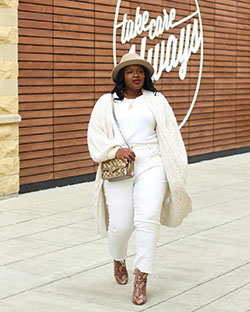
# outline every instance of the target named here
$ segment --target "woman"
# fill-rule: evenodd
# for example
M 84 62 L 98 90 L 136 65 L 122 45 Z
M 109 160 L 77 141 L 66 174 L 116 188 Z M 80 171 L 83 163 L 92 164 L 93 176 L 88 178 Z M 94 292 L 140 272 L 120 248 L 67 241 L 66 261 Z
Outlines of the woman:
M 146 291 L 147 275 L 152 274 L 160 223 L 169 226 L 178 226 L 191 210 L 191 199 L 185 188 L 185 175 L 187 160 L 184 144 L 175 118 L 171 108 L 163 95 L 156 91 L 151 79 L 154 72 L 152 65 L 134 53 L 128 53 L 123 56 L 120 63 L 112 70 L 112 78 L 116 85 L 111 93 L 101 96 L 94 108 L 90 119 L 88 133 L 88 143 L 90 154 L 93 160 L 99 163 L 96 179 L 94 204 L 96 209 L 96 216 L 98 232 L 104 234 L 108 231 L 109 250 L 114 260 L 114 275 L 117 282 L 123 285 L 128 282 L 128 274 L 125 261 L 129 237 L 135 229 L 136 239 L 136 255 L 133 266 L 135 274 L 132 302 L 139 305 L 144 304 L 147 299 Z M 106 160 L 116 158 L 126 161 L 134 162 L 134 176 L 129 179 L 113 182 L 103 181 L 101 174 L 101 163 Z M 112 115 L 112 101 L 114 106 L 116 116 L 125 137 L 130 145 L 128 149 Z

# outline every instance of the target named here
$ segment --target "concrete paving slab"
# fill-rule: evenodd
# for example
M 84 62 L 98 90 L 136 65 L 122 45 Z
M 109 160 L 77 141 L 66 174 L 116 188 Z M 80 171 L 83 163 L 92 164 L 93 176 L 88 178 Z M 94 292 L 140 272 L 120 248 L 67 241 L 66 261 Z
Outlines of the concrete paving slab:
M 103 306 L 103 311 L 109 311 L 109 307 L 122 310 L 131 311 L 142 311 L 144 307 L 138 307 L 132 304 L 131 299 L 132 299 L 133 279 L 129 269 L 130 277 L 128 285 L 122 286 L 117 284 L 113 277 L 113 265 L 111 263 L 85 272 L 66 280 L 57 282 L 43 287 L 36 290 L 36 292 L 45 294 L 49 293 L 54 296 L 58 296 L 62 298 L 69 298 L 77 301 L 81 301 L 87 304 L 91 304 L 95 303 L 96 305 Z M 156 298 L 150 298 L 155 302 Z
M 246 206 L 242 206 L 242 203 L 245 203 L 245 200 L 239 199 L 232 202 L 221 203 L 208 207 L 203 207 L 206 209 L 200 209 L 198 213 L 194 211 L 187 220 L 188 225 L 195 226 L 199 227 L 200 222 L 203 226 L 203 230 L 221 225 L 225 223 L 229 223 L 242 218 L 250 216 L 250 212 Z
M 249 179 L 247 180 L 244 181 L 244 182 L 231 185 L 229 186 L 234 190 L 242 192 L 240 191 L 246 191 L 250 192 L 250 183 Z M 249 206 L 250 208 L 250 203 Z
M 14 303 L 11 297 L 5 300 L 4 306 L 0 306 L 0 312 L 15 312 L 19 311 L 32 312 L 36 311 L 43 312 L 67 312 L 71 311 L 78 312 L 114 312 L 127 312 L 132 310 L 126 310 L 109 307 L 107 311 L 105 306 L 92 303 L 87 303 L 81 300 L 76 300 L 69 298 L 63 298 L 54 294 L 46 293 L 40 293 L 33 291 L 31 291 L 28 293 L 19 294 L 16 298 Z
M 92 211 L 90 211 L 90 207 L 82 208 L 76 207 L 78 208 L 72 208 L 69 210 L 62 212 L 49 213 L 39 218 L 33 220 L 40 221 L 43 223 L 59 225 L 63 226 L 64 225 L 71 225 L 87 220 L 89 220 L 91 215 Z
M 75 223 L 69 226 L 64 226 L 44 232 L 32 235 L 32 237 L 35 237 L 36 239 L 51 242 L 61 243 L 66 245 L 77 244 L 84 243 L 92 239 L 96 234 L 94 228 L 94 221 L 95 220 L 91 219 L 90 220 L 82 221 L 77 223 L 79 227 L 73 226 L 76 224 Z
M 188 178 L 188 188 L 192 194 L 207 190 L 214 189 L 223 185 L 227 186 L 228 185 L 235 186 L 239 183 L 249 183 L 249 177 L 250 167 L 249 160 L 250 156 L 248 152 L 247 154 L 238 155 L 206 161 L 189 165 L 188 170 L 189 173 Z
M 82 206 L 84 205 L 88 206 L 92 205 L 93 201 L 93 197 L 92 195 L 94 182 L 90 182 L 89 183 L 79 184 L 45 190 L 28 193 L 20 195 L 17 197 L 4 200 L 0 201 L 0 210 L 10 210 L 19 208 L 20 209 L 29 207 L 33 208 L 37 207 L 38 203 L 46 209 L 49 202 L 58 203 L 60 205 L 56 205 L 60 211 L 67 209 L 73 205 L 78 202 L 77 206 L 79 206 L 79 201 Z M 69 207 L 67 207 L 63 202 L 68 199 L 69 201 L 68 203 Z M 57 208 L 53 206 L 54 209 Z
M 19 271 L 28 274 L 32 274 L 39 277 L 47 276 L 48 278 L 56 280 L 65 277 L 73 275 L 87 270 L 94 266 L 98 266 L 100 263 L 104 263 L 111 260 L 107 249 L 106 242 L 99 240 L 97 241 L 92 241 L 83 245 L 77 245 L 70 248 L 65 247 L 65 248 L 36 257 L 21 262 L 10 264 L 4 268 L 4 271 L 10 273 L 14 273 Z
M 209 280 L 203 283 L 198 284 L 193 288 L 183 294 L 178 295 L 177 297 L 171 300 L 172 302 L 183 303 L 192 303 L 192 307 L 193 311 L 198 311 L 204 307 L 214 305 L 215 302 L 220 300 L 225 297 L 229 299 L 231 294 L 237 293 L 244 288 L 244 284 L 250 284 L 248 275 L 250 267 L 250 264 L 247 264 L 217 277 Z M 249 298 L 250 298 L 246 296 L 247 292 L 249 295 L 249 290 L 245 289 L 244 294 L 241 299 L 243 299 L 237 305 L 242 309 L 239 311 L 246 311 L 246 307 L 250 305 Z M 212 309 L 209 311 L 213 311 Z
M 197 193 L 192 196 L 193 201 L 194 205 L 194 210 L 199 209 L 201 209 L 208 206 L 212 206 L 216 204 L 228 202 L 234 200 L 245 198 L 248 198 L 249 204 L 249 210 L 250 208 L 250 194 L 249 196 L 250 190 L 250 189 L 244 185 L 240 190 L 240 187 L 234 187 L 230 185 L 231 186 L 216 188 L 218 189 L 212 189 L 202 192 Z
M 212 206 L 205 207 L 192 212 L 186 219 L 180 227 L 175 228 L 161 227 L 160 230 L 161 235 L 159 239 L 161 243 L 169 243 L 174 242 L 180 239 L 185 237 L 192 236 L 200 232 L 204 232 L 215 229 L 214 228 L 244 217 L 249 215 L 250 211 L 246 204 L 247 197 L 243 199 L 233 200 L 228 202 L 216 204 Z
M 194 235 L 193 237 L 188 237 L 170 244 L 162 245 L 158 247 L 157 258 L 157 264 L 160 265 L 167 254 L 165 262 L 160 266 L 163 267 L 170 268 L 174 267 L 178 270 L 179 267 L 189 274 L 192 269 L 197 270 L 199 269 L 202 277 L 210 276 L 218 272 L 223 272 L 239 266 L 248 262 L 250 259 L 248 243 L 248 236 L 245 237 L 241 243 L 237 243 L 237 238 L 241 238 L 240 234 L 236 237 L 232 239 L 231 245 L 227 237 L 231 231 L 237 229 L 237 225 L 243 227 L 243 223 L 239 223 L 233 227 L 234 226 L 224 226 L 220 228 L 217 228 L 217 234 L 214 234 L 212 239 L 210 236 L 214 230 L 210 234 L 209 231 Z
M 32 235 L 36 233 L 43 233 L 52 230 L 58 229 L 62 227 L 74 225 L 76 223 L 93 218 L 88 214 L 88 212 L 83 209 L 76 209 L 75 211 L 67 212 L 62 217 L 61 213 L 42 217 L 28 219 L 22 222 L 18 222 L 15 224 L 12 223 L 7 226 L 1 227 L 0 240 L 1 241 L 5 240 L 6 235 L 10 239 L 20 238 L 19 237 Z
M 146 308 L 143 310 L 141 311 L 154 312 L 191 312 L 192 310 L 192 305 L 188 304 L 185 304 L 181 303 L 181 304 L 168 301 L 169 302 L 165 302 L 157 304 L 154 306 Z
M 38 220 L 46 217 L 49 223 L 50 220 L 54 220 L 56 224 L 68 223 L 67 219 L 75 222 L 79 222 L 82 220 L 89 219 L 91 207 L 81 208 L 77 207 L 73 209 L 72 207 L 67 211 L 63 211 L 54 212 L 52 208 L 50 211 L 40 210 L 36 207 L 37 208 L 23 209 L 19 209 L 8 211 L 3 211 L 0 213 L 1 223 L 0 228 L 5 228 L 8 226 L 14 225 L 30 221 Z
M 26 222 L 32 220 L 32 217 L 30 216 L 26 216 L 10 212 L 4 211 L 3 211 L 0 213 L 1 223 L 0 229 L 5 228 L 10 225 L 17 225 L 15 224 Z
M 192 172 L 192 176 L 188 175 L 188 182 L 191 184 L 198 182 L 196 181 L 200 181 L 204 184 L 207 180 L 212 182 L 211 184 L 207 183 L 209 188 L 219 187 L 223 185 L 235 184 L 243 182 L 249 178 L 245 169 L 242 173 L 238 171 L 238 169 L 233 170 L 230 168 L 222 170 L 218 168 L 209 168 L 209 170 L 205 171 L 203 170 L 199 172 L 194 172 L 194 175 Z M 193 169 L 189 168 L 189 172 Z
M 27 292 L 40 285 L 46 284 L 52 281 L 52 280 L 49 276 L 43 275 L 45 276 L 39 276 L 36 274 L 32 274 L 29 272 L 24 272 L 20 269 L 16 270 L 9 270 L 9 269 L 5 267 L 1 267 L 0 270 L 0 303 L 2 303 L 6 298 L 14 296 L 23 292 Z
M 24 238 L 9 240 L 0 243 L 1 256 L 0 259 L 0 267 L 6 265 L 26 260 L 32 258 L 55 251 L 59 250 L 67 246 L 67 244 L 44 241 L 35 239 L 32 237 L 24 237 Z
M 30 222 L 20 223 L 6 227 L 1 230 L 0 238 L 0 242 L 2 241 L 6 241 L 6 238 L 2 239 L 1 236 L 8 237 L 8 240 L 13 239 L 15 239 L 23 237 L 28 236 L 35 233 L 39 233 L 50 230 L 55 229 L 61 226 L 54 222 L 47 223 L 42 220 L 37 219 L 39 220 L 31 220 Z
M 235 248 L 243 248 L 246 255 L 246 257 L 250 259 L 250 242 L 248 234 L 249 230 L 250 219 L 250 215 L 239 218 L 234 221 L 226 223 L 219 227 L 213 228 L 209 233 L 204 231 L 198 234 L 199 238 L 207 242 L 214 243 L 220 245 L 224 247 L 221 251 L 229 249 L 233 252 L 235 251 Z
M 243 287 L 235 291 L 231 292 L 226 295 L 222 296 L 218 299 L 214 299 L 213 302 L 192 311 L 207 312 L 215 312 L 213 311 L 220 312 L 226 312 L 230 311 L 237 312 L 249 312 L 250 308 L 250 304 L 249 300 L 250 296 L 250 292 L 249 289 Z

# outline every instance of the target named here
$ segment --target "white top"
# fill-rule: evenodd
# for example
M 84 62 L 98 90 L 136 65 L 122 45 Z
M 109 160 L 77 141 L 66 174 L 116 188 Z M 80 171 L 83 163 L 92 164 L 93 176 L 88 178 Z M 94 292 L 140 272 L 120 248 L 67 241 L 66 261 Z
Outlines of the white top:
M 129 99 L 125 98 L 121 101 L 118 100 L 114 102 L 115 111 L 116 117 L 123 132 L 125 137 L 128 142 L 130 146 L 143 143 L 153 143 L 157 142 L 156 129 L 156 122 L 154 116 L 152 112 L 143 99 L 143 95 L 142 95 L 134 99 Z M 127 146 L 124 141 L 116 124 L 113 118 L 112 124 L 114 135 L 115 140 L 119 142 L 120 145 L 124 147 Z

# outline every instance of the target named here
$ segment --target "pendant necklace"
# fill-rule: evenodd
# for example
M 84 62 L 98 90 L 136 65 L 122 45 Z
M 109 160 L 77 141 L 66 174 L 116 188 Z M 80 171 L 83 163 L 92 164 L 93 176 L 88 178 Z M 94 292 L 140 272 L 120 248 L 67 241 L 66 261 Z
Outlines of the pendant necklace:
M 135 103 L 136 98 L 134 98 L 133 101 L 131 101 L 128 107 L 128 108 L 130 111 L 133 107 L 134 101 Z
M 133 108 L 133 105 L 135 101 L 137 98 L 138 97 L 143 94 L 140 92 L 141 93 L 134 98 L 129 98 L 125 91 L 124 92 L 124 96 L 128 99 L 130 100 L 133 99 L 133 102 L 132 100 L 128 107 L 129 111 L 130 110 Z

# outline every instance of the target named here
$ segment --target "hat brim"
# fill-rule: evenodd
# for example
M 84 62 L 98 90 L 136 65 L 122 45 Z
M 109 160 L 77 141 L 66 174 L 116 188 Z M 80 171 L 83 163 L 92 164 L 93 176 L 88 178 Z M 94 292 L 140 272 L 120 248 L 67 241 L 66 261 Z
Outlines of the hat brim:
M 148 62 L 144 60 L 140 59 L 136 59 L 132 60 L 129 60 L 121 63 L 116 66 L 112 71 L 112 79 L 116 84 L 118 74 L 121 69 L 126 67 L 130 65 L 141 65 L 148 69 L 150 76 L 151 77 L 152 77 L 154 73 L 154 69 L 152 65 Z

